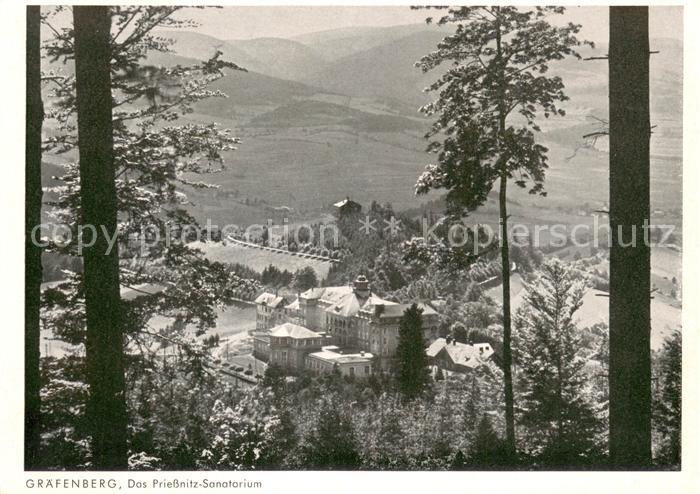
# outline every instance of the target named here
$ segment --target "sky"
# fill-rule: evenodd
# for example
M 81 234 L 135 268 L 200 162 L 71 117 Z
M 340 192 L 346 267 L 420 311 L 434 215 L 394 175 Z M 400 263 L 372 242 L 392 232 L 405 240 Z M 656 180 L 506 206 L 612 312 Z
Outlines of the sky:
M 427 14 L 423 11 L 410 10 L 408 6 L 233 6 L 228 6 L 220 9 L 186 10 L 181 14 L 202 24 L 196 31 L 222 39 L 248 39 L 262 37 L 278 37 L 287 38 L 312 32 L 357 26 L 389 26 L 423 22 Z M 607 42 L 608 34 L 608 7 L 569 7 L 562 20 L 577 22 L 583 25 L 581 37 L 600 42 Z M 650 37 L 683 39 L 683 7 L 650 7 Z

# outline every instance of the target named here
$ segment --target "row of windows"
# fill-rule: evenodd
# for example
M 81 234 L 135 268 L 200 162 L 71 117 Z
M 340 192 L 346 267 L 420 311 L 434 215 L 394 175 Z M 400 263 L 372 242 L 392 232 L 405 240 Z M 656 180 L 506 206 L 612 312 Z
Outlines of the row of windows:
M 327 367 L 318 360 L 309 360 L 309 367 L 314 370 L 319 370 L 324 369 Z M 365 375 L 369 375 L 371 371 L 370 365 L 366 365 L 362 367 Z M 349 370 L 349 375 L 355 375 L 355 367 L 351 366 L 348 370 Z
M 271 343 L 277 345 L 282 345 L 305 346 L 321 346 L 321 339 L 297 339 L 282 337 L 271 337 Z

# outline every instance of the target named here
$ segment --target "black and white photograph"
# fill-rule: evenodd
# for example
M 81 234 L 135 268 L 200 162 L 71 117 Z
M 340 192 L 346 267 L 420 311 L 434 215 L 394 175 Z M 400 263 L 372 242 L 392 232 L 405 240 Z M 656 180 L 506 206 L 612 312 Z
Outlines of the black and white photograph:
M 684 186 L 684 121 L 694 84 L 683 32 L 693 29 L 685 5 L 291 5 L 94 4 L 17 6 L 24 20 L 16 27 L 21 66 L 5 74 L 19 83 L 17 92 L 2 91 L 26 113 L 6 115 L 24 163 L 8 160 L 19 200 L 8 213 L 17 216 L 17 256 L 3 257 L 20 272 L 8 301 L 21 318 L 4 328 L 18 336 L 3 350 L 15 360 L 10 388 L 19 479 L 1 493 L 43 490 L 265 492 L 265 479 L 281 472 L 307 472 L 288 489 L 302 491 L 346 472 L 395 472 L 407 492 L 429 492 L 411 484 L 406 472 L 444 472 L 433 489 L 470 490 L 469 479 L 489 474 L 492 493 L 517 491 L 499 483 L 505 472 L 564 473 L 688 474 L 697 435 L 690 428 L 683 385 L 697 387 L 682 370 L 683 342 L 690 360 L 698 359 L 693 323 L 686 315 L 690 257 L 696 247 L 683 236 L 694 216 L 683 203 L 698 193 Z M 376 480 L 352 475 L 341 489 L 368 489 Z

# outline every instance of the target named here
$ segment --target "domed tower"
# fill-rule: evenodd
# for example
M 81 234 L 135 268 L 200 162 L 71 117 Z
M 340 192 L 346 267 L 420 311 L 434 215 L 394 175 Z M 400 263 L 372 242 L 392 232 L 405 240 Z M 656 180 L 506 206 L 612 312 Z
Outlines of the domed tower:
M 354 292 L 358 298 L 368 298 L 371 294 L 369 281 L 367 279 L 364 275 L 359 275 L 356 279 L 353 284 Z

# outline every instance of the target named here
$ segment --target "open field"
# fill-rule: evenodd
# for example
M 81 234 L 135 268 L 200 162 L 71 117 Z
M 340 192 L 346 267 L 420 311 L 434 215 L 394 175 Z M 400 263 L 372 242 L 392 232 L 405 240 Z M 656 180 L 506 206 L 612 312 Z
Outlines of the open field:
M 203 251 L 209 260 L 225 263 L 237 263 L 245 265 L 254 270 L 260 272 L 272 263 L 281 270 L 287 270 L 293 273 L 302 267 L 310 266 L 315 270 L 320 280 L 327 276 L 331 263 L 292 255 L 246 247 L 237 244 L 205 243 L 197 242 L 189 245 Z

